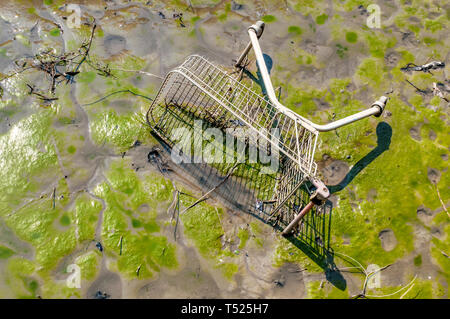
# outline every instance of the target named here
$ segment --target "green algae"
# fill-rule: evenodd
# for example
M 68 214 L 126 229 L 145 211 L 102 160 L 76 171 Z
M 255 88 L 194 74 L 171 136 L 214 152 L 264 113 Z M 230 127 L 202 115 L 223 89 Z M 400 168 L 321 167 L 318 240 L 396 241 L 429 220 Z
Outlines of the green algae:
M 384 58 L 387 49 L 394 47 L 396 43 L 396 38 L 392 36 L 388 37 L 389 36 L 378 34 L 380 33 L 370 32 L 364 32 L 364 39 L 367 45 L 368 45 L 369 51 L 373 57 Z
M 320 99 L 322 94 L 321 90 L 316 89 L 312 87 L 305 86 L 302 90 L 295 88 L 294 86 L 288 85 L 287 90 L 289 94 L 287 98 L 284 101 L 289 107 L 295 111 L 300 114 L 310 114 L 318 108 L 315 102 L 315 98 Z
M 421 255 L 417 255 L 413 260 L 415 266 L 419 267 L 422 263 L 422 257 Z
M 14 256 L 8 259 L 7 266 L 5 270 L 6 274 L 6 283 L 17 298 L 34 298 L 33 293 L 34 292 L 30 291 L 29 282 L 31 277 L 35 271 L 35 265 L 30 261 L 26 259 L 19 257 Z
M 384 79 L 383 74 L 387 69 L 382 59 L 376 58 L 367 58 L 362 61 L 357 70 L 356 73 L 359 79 L 364 83 L 378 89 L 384 85 L 384 87 L 387 87 L 387 83 Z
M 373 296 L 384 299 L 398 298 L 402 297 L 404 299 L 430 299 L 440 297 L 443 293 L 442 286 L 430 280 L 416 278 L 411 286 L 412 286 L 410 290 L 406 289 L 401 289 L 405 286 L 384 286 L 380 288 L 372 289 L 368 290 L 367 294 L 371 297 Z M 413 278 L 409 277 L 407 282 L 413 281 Z
M 3 215 L 19 203 L 26 194 L 37 190 L 39 186 L 38 177 L 55 168 L 57 164 L 57 158 L 50 137 L 52 136 L 50 126 L 53 115 L 52 111 L 42 110 L 17 123 L 5 134 L 0 137 L 0 167 L 1 165 L 0 176 L 2 182 L 0 186 L 0 215 Z M 39 145 L 42 145 L 46 151 L 44 153 L 39 150 Z M 33 178 L 26 178 L 31 175 Z
M 199 6 L 211 5 L 216 4 L 220 2 L 220 0 L 191 0 L 192 4 L 192 5 Z M 184 3 L 182 2 L 180 2 L 179 5 L 184 5 Z
M 349 0 L 347 1 L 334 1 L 335 5 L 338 5 L 340 8 L 341 6 L 344 11 L 350 11 L 354 10 L 360 6 L 360 5 L 366 8 L 373 3 L 369 0 Z
M 324 14 L 317 16 L 316 19 L 316 23 L 320 25 L 324 24 L 328 19 L 328 15 Z
M 286 263 L 294 263 L 299 265 L 303 268 L 307 268 L 310 273 L 319 272 L 323 271 L 321 267 L 316 263 L 301 250 L 293 244 L 288 240 L 284 238 L 280 238 L 277 242 L 275 249 L 273 261 L 273 265 L 276 267 L 280 267 Z
M 216 211 L 215 208 L 205 204 L 200 204 L 188 210 L 185 214 L 180 216 L 184 226 L 186 235 L 193 239 L 200 253 L 207 258 L 213 258 L 221 255 L 222 249 L 221 237 L 225 234 L 220 222 L 219 215 L 221 210 Z M 181 201 L 185 206 L 189 206 L 191 201 L 188 198 Z
M 449 256 L 450 248 L 450 239 L 448 235 L 450 231 L 450 227 L 448 224 L 448 215 L 444 212 L 440 212 L 442 213 L 436 215 L 433 221 L 436 224 L 441 225 L 441 224 L 445 225 L 443 229 L 446 235 L 443 239 L 439 239 L 435 237 L 432 238 L 431 243 L 432 243 L 430 251 L 431 255 L 436 262 L 440 265 L 442 269 L 449 269 L 450 265 L 450 260 Z M 450 284 L 450 275 L 448 272 L 444 272 L 443 275 L 447 283 L 447 285 Z
M 271 23 L 276 21 L 276 17 L 272 15 L 266 15 L 262 17 L 261 20 L 266 23 Z
M 238 272 L 238 265 L 234 263 L 223 263 L 218 266 L 218 267 L 222 272 L 225 278 L 229 279 L 227 280 L 232 280 L 233 276 Z
M 96 217 L 100 209 L 99 203 L 85 195 L 80 195 L 75 199 L 75 210 L 69 210 L 68 219 L 76 220 L 76 224 L 72 224 L 67 230 L 61 231 L 55 227 L 55 220 L 62 215 L 63 207 L 58 198 L 54 209 L 52 198 L 44 198 L 32 205 L 28 205 L 18 210 L 6 220 L 7 225 L 16 233 L 18 237 L 32 244 L 36 251 L 35 262 L 42 267 L 42 271 L 50 271 L 55 267 L 60 259 L 73 251 L 77 246 L 77 244 L 93 238 Z M 84 222 L 78 225 L 80 218 Z
M 294 0 L 289 0 L 289 2 L 297 12 L 300 12 L 305 16 L 316 14 L 318 10 L 317 5 L 319 3 L 323 3 L 323 1 L 313 0 L 300 0 L 292 1 Z
M 289 26 L 288 28 L 288 32 L 295 35 L 300 35 L 304 32 L 303 31 L 299 26 Z
M 41 297 L 48 299 L 57 299 L 66 298 L 64 299 L 73 298 L 81 298 L 81 293 L 80 289 L 76 288 L 71 288 L 67 286 L 66 280 L 59 280 L 57 281 L 52 278 L 49 274 L 40 272 L 39 274 L 41 278 L 41 284 L 39 287 L 39 292 Z
M 250 236 L 249 230 L 247 229 L 242 228 L 238 230 L 238 235 L 237 235 L 240 241 L 239 244 L 238 248 L 240 249 L 244 249 L 246 246 L 248 240 Z
M 259 223 L 253 222 L 249 224 L 252 235 L 251 237 L 257 246 L 258 247 L 262 248 L 264 245 L 265 240 L 264 242 L 263 232 Z
M 63 216 L 61 217 L 59 221 L 62 226 L 69 226 L 71 222 L 70 218 L 67 214 L 63 214 Z
M 353 32 L 351 31 L 346 33 L 346 38 L 347 42 L 352 43 L 356 43 L 358 39 L 358 36 L 356 32 Z
M 169 269 L 177 267 L 176 254 L 176 247 L 168 241 L 166 237 L 150 234 L 159 232 L 159 227 L 156 222 L 157 208 L 169 206 L 163 203 L 171 198 L 172 184 L 159 175 L 153 174 L 144 179 L 139 179 L 134 171 L 129 168 L 130 163 L 124 158 L 113 162 L 107 174 L 108 183 L 102 183 L 95 188 L 95 194 L 104 199 L 106 206 L 104 212 L 102 228 L 102 242 L 105 249 L 109 254 L 113 254 L 117 259 L 117 270 L 130 278 L 151 278 L 154 272 L 159 272 L 162 266 Z M 145 231 L 131 232 L 128 226 L 134 219 L 144 226 Z M 144 214 L 138 211 L 139 206 L 146 204 L 151 208 L 150 212 Z
M 125 55 L 127 56 L 122 56 L 118 59 L 111 62 L 109 66 L 114 70 L 114 74 L 118 80 L 119 79 L 128 78 L 133 75 L 133 73 L 122 71 L 117 69 L 130 70 L 140 70 L 146 66 L 147 61 L 141 57 L 136 56 L 132 55 Z
M 93 71 L 88 71 L 84 72 L 81 72 L 81 73 L 77 75 L 76 80 L 77 82 L 84 83 L 88 84 L 93 82 L 96 77 L 96 73 Z
M 76 152 L 76 147 L 72 145 L 67 148 L 68 153 L 73 154 Z
M 99 253 L 95 251 L 91 251 L 89 252 L 77 257 L 74 262 L 80 267 L 80 272 L 82 279 L 89 280 L 91 280 L 95 278 L 98 272 L 99 260 Z
M 392 137 L 389 149 L 356 176 L 354 182 L 358 196 L 352 199 L 350 190 L 340 192 L 339 206 L 334 209 L 333 216 L 333 234 L 338 238 L 345 234 L 350 235 L 353 249 L 338 242 L 334 247 L 338 252 L 340 250 L 362 262 L 371 263 L 376 255 L 376 262 L 382 264 L 391 262 L 413 250 L 412 228 L 408 225 L 410 220 L 416 220 L 416 210 L 421 204 L 435 208 L 439 206 L 438 200 L 433 193 L 433 188 L 427 177 L 426 166 L 435 166 L 442 170 L 445 164 L 439 157 L 440 151 L 434 146 L 418 143 L 409 136 L 409 130 L 414 124 L 419 116 L 397 98 L 392 98 L 389 104 L 389 109 L 393 112 L 401 112 L 405 117 L 392 119 L 391 125 L 394 133 Z M 393 251 L 387 252 L 383 251 L 377 238 L 379 232 L 386 228 L 392 228 L 398 240 L 397 246 Z M 427 110 L 427 118 L 430 117 L 430 127 L 436 130 L 438 136 L 448 130 L 438 119 L 439 115 Z M 405 194 L 403 199 L 388 190 L 393 189 L 413 188 L 416 196 Z M 377 191 L 377 198 L 374 203 L 365 200 L 369 191 L 376 185 Z M 338 136 L 331 136 L 326 142 L 339 145 Z M 344 154 L 338 154 L 339 148 L 329 153 L 338 158 L 342 158 Z M 415 161 L 409 160 L 409 154 L 415 154 Z M 361 146 L 369 143 L 360 141 Z M 362 135 L 356 140 L 364 139 Z M 393 216 L 388 212 L 396 212 Z
M 109 109 L 111 110 L 105 110 L 100 113 L 92 114 L 92 119 L 90 124 L 92 137 L 94 142 L 100 145 L 108 144 L 109 145 L 115 147 L 121 151 L 125 151 L 133 145 L 136 140 L 143 140 L 148 134 L 147 129 L 142 124 L 139 117 L 134 114 L 119 115 L 115 110 Z
M 14 255 L 15 253 L 15 252 L 7 247 L 0 245 L 0 259 L 6 259 Z
M 231 260 L 234 255 L 228 250 L 222 249 L 222 243 L 221 239 L 225 234 L 219 216 L 223 214 L 222 209 L 214 207 L 202 202 L 190 209 L 182 215 L 180 217 L 184 227 L 184 232 L 187 237 L 191 239 L 202 256 L 214 262 L 215 267 L 220 269 L 225 278 L 231 280 L 234 274 L 238 271 L 238 266 L 234 263 L 226 261 Z M 190 197 L 184 196 L 181 201 L 185 207 L 189 207 L 196 200 Z
M 411 120 L 390 122 L 396 133 L 391 143 L 395 150 L 393 154 L 384 153 L 383 161 L 375 161 L 356 177 L 357 190 L 352 187 L 348 192 L 340 193 L 339 207 L 334 208 L 333 221 L 334 247 L 337 251 L 341 250 L 363 262 L 390 263 L 413 250 L 412 228 L 407 225 L 409 220 L 416 220 L 416 209 L 424 199 L 433 207 L 438 207 L 436 197 L 431 194 L 431 185 L 427 179 L 423 167 L 434 164 L 439 170 L 444 168 L 439 149 L 445 145 L 446 138 L 440 134 L 448 131 L 440 120 L 440 113 L 424 109 L 423 99 L 419 96 L 414 96 L 409 102 L 424 111 L 427 119 L 425 132 L 431 129 L 438 131 L 436 141 L 439 147 L 425 145 L 415 146 L 416 142 L 409 137 L 409 130 L 420 117 L 415 114 L 396 97 L 389 102 L 389 111 L 403 114 Z M 375 121 L 369 120 L 370 125 L 367 129 L 367 122 L 354 123 L 354 127 L 339 128 L 339 134 L 345 141 L 335 134 L 324 134 L 322 147 L 319 153 L 326 152 L 336 158 L 355 157 L 351 149 L 359 149 L 358 153 L 370 152 L 377 141 L 363 132 L 375 131 Z M 351 109 L 361 109 L 366 107 L 356 100 L 352 100 L 352 94 L 345 89 L 352 79 L 332 79 L 329 84 L 332 94 L 323 93 L 325 100 L 336 106 L 346 105 L 345 109 L 339 111 L 342 116 L 352 113 Z M 386 184 L 401 189 L 408 180 L 416 191 L 415 195 L 422 194 L 418 200 L 400 200 L 406 204 L 399 205 L 398 196 L 383 190 L 377 195 L 376 204 L 371 204 L 364 200 L 372 186 Z M 310 266 L 311 261 L 294 246 L 283 239 L 277 248 L 275 260 L 276 266 L 287 262 L 296 262 Z M 371 58 L 362 62 L 357 76 L 372 82 L 373 86 L 384 86 L 373 74 L 386 72 L 381 60 Z M 381 230 L 389 227 L 393 228 L 399 242 L 394 250 L 387 253 L 382 250 L 378 236 Z M 314 98 L 321 93 L 295 98 L 310 106 L 302 111 L 311 113 L 315 108 Z M 429 154 L 420 161 L 411 164 L 403 149 L 408 149 L 415 154 Z M 361 249 L 349 249 L 339 238 L 344 235 L 350 236 L 353 247 L 358 247 Z M 416 75 L 425 81 L 423 85 L 430 85 L 433 81 L 429 75 Z M 387 172 L 398 171 L 399 162 L 405 171 L 399 176 Z M 397 213 L 394 218 L 386 213 L 393 210 Z M 402 55 L 409 60 L 408 52 L 402 50 Z M 439 105 L 438 100 L 434 98 L 433 103 Z M 420 147 L 425 147 L 428 151 L 421 151 Z M 324 145 L 333 145 L 332 149 Z M 353 196 L 356 190 L 359 196 Z M 441 180 L 439 185 L 444 185 Z
M 306 283 L 307 295 L 308 299 L 322 299 L 326 298 L 331 299 L 346 299 L 350 297 L 347 290 L 342 291 L 332 285 L 326 283 L 324 287 L 320 286 L 323 285 L 323 282 L 317 281 L 310 281 Z
M 55 28 L 51 30 L 50 30 L 49 34 L 54 37 L 56 37 L 60 36 L 60 30 L 59 28 Z

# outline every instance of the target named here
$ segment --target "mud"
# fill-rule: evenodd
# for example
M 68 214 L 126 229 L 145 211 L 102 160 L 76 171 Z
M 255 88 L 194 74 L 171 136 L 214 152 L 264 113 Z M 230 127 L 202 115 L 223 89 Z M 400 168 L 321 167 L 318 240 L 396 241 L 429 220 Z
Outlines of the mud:
M 385 229 L 380 232 L 378 236 L 381 242 L 381 244 L 382 248 L 386 251 L 390 251 L 394 249 L 397 245 L 397 240 L 394 233 L 391 229 Z
M 330 157 L 325 157 L 327 158 L 317 163 L 318 164 L 318 168 L 322 174 L 326 185 L 336 185 L 343 181 L 345 177 L 350 170 L 349 165 L 345 162 L 341 160 L 334 159 Z
M 417 141 L 421 141 L 422 140 L 421 133 L 421 124 L 418 124 L 410 129 L 409 131 L 411 138 L 412 138 Z

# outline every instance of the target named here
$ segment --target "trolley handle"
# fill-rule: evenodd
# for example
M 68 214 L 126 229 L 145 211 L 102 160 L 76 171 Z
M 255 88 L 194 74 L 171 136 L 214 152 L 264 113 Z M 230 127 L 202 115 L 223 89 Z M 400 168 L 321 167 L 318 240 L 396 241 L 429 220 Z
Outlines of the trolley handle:
M 250 49 L 253 47 L 259 68 L 269 99 L 279 111 L 291 117 L 298 119 L 302 122 L 305 122 L 316 130 L 321 132 L 333 130 L 359 120 L 373 115 L 379 117 L 383 112 L 388 100 L 387 96 L 381 96 L 378 100 L 373 103 L 371 107 L 365 110 L 336 121 L 323 125 L 317 124 L 303 117 L 286 107 L 278 101 L 267 69 L 259 42 L 259 38 L 263 33 L 265 24 L 260 20 L 248 28 L 248 33 L 251 40 L 242 53 L 235 64 L 235 67 L 242 67 L 241 65 L 243 60 L 247 55 Z

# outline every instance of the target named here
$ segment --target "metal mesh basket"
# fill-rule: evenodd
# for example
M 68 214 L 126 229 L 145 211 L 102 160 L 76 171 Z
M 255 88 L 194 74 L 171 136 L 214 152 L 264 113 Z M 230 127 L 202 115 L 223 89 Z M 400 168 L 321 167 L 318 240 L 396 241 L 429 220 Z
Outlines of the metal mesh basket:
M 277 220 L 282 219 L 282 224 L 288 225 L 282 233 L 287 234 L 296 226 L 306 213 L 316 205 L 321 205 L 330 194 L 328 189 L 316 176 L 317 167 L 314 158 L 319 131 L 330 131 L 372 115 L 380 116 L 388 99 L 383 96 L 367 109 L 331 123 L 320 125 L 312 122 L 287 108 L 277 100 L 258 40 L 264 28 L 264 23 L 260 21 L 250 27 L 248 31 L 251 40 L 239 58 L 235 67 L 243 69 L 242 63 L 249 51 L 253 47 L 267 95 L 264 97 L 252 90 L 243 83 L 220 68 L 198 55 L 189 56 L 181 65 L 168 73 L 155 99 L 147 112 L 147 121 L 154 131 L 170 146 L 174 147 L 173 133 L 176 128 L 189 127 L 197 131 L 195 120 L 203 120 L 212 126 L 225 130 L 235 127 L 245 127 L 261 140 L 265 141 L 272 151 L 276 151 L 280 163 L 272 193 L 265 191 L 266 201 L 270 202 L 270 219 L 277 213 Z M 295 208 L 295 197 L 301 186 L 305 186 L 308 193 L 308 205 L 301 201 L 301 207 Z M 314 189 L 311 192 L 306 185 L 307 180 Z M 244 140 L 248 144 L 252 144 L 254 140 Z M 262 210 L 261 205 L 257 204 L 255 209 Z M 242 138 L 238 134 L 235 138 Z
M 306 177 L 315 175 L 317 168 L 314 157 L 318 134 L 316 130 L 294 116 L 281 112 L 267 100 L 230 75 L 201 56 L 193 55 L 187 58 L 182 65 L 171 71 L 166 77 L 159 91 L 148 112 L 148 119 L 150 124 L 168 144 L 173 146 L 174 142 L 170 138 L 174 129 L 187 125 L 193 128 L 193 119 L 203 119 L 222 129 L 226 129 L 235 126 L 244 126 L 248 128 L 285 156 L 287 160 L 281 169 L 276 198 L 277 206 L 282 205 Z

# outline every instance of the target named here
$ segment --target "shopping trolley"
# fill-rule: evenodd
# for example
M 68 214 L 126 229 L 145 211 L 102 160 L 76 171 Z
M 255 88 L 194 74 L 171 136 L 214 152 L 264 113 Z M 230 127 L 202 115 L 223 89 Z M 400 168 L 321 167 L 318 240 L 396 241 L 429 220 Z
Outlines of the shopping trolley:
M 199 55 L 191 55 L 178 67 L 168 73 L 147 113 L 147 121 L 155 133 L 171 146 L 175 143 L 169 138 L 176 125 L 189 124 L 188 117 L 207 121 L 224 130 L 231 125 L 244 126 L 279 153 L 283 163 L 277 173 L 277 181 L 270 202 L 271 206 L 268 220 L 272 219 L 283 212 L 283 207 L 302 185 L 310 183 L 310 202 L 293 214 L 287 214 L 288 220 L 284 222 L 283 236 L 291 233 L 305 215 L 316 205 L 322 205 L 330 195 L 329 190 L 321 180 L 317 178 L 317 164 L 313 161 L 319 132 L 330 131 L 372 115 L 381 116 L 388 99 L 384 96 L 380 97 L 370 108 L 352 115 L 325 125 L 316 124 L 292 111 L 280 103 L 275 94 L 259 43 L 259 39 L 264 29 L 264 23 L 259 21 L 247 29 L 251 40 L 233 67 L 243 70 L 242 65 L 251 48 L 253 48 L 260 73 L 264 84 L 266 96 L 253 90 L 247 83 L 239 80 L 238 72 L 233 75 Z M 173 120 L 173 116 L 178 116 L 177 121 Z

